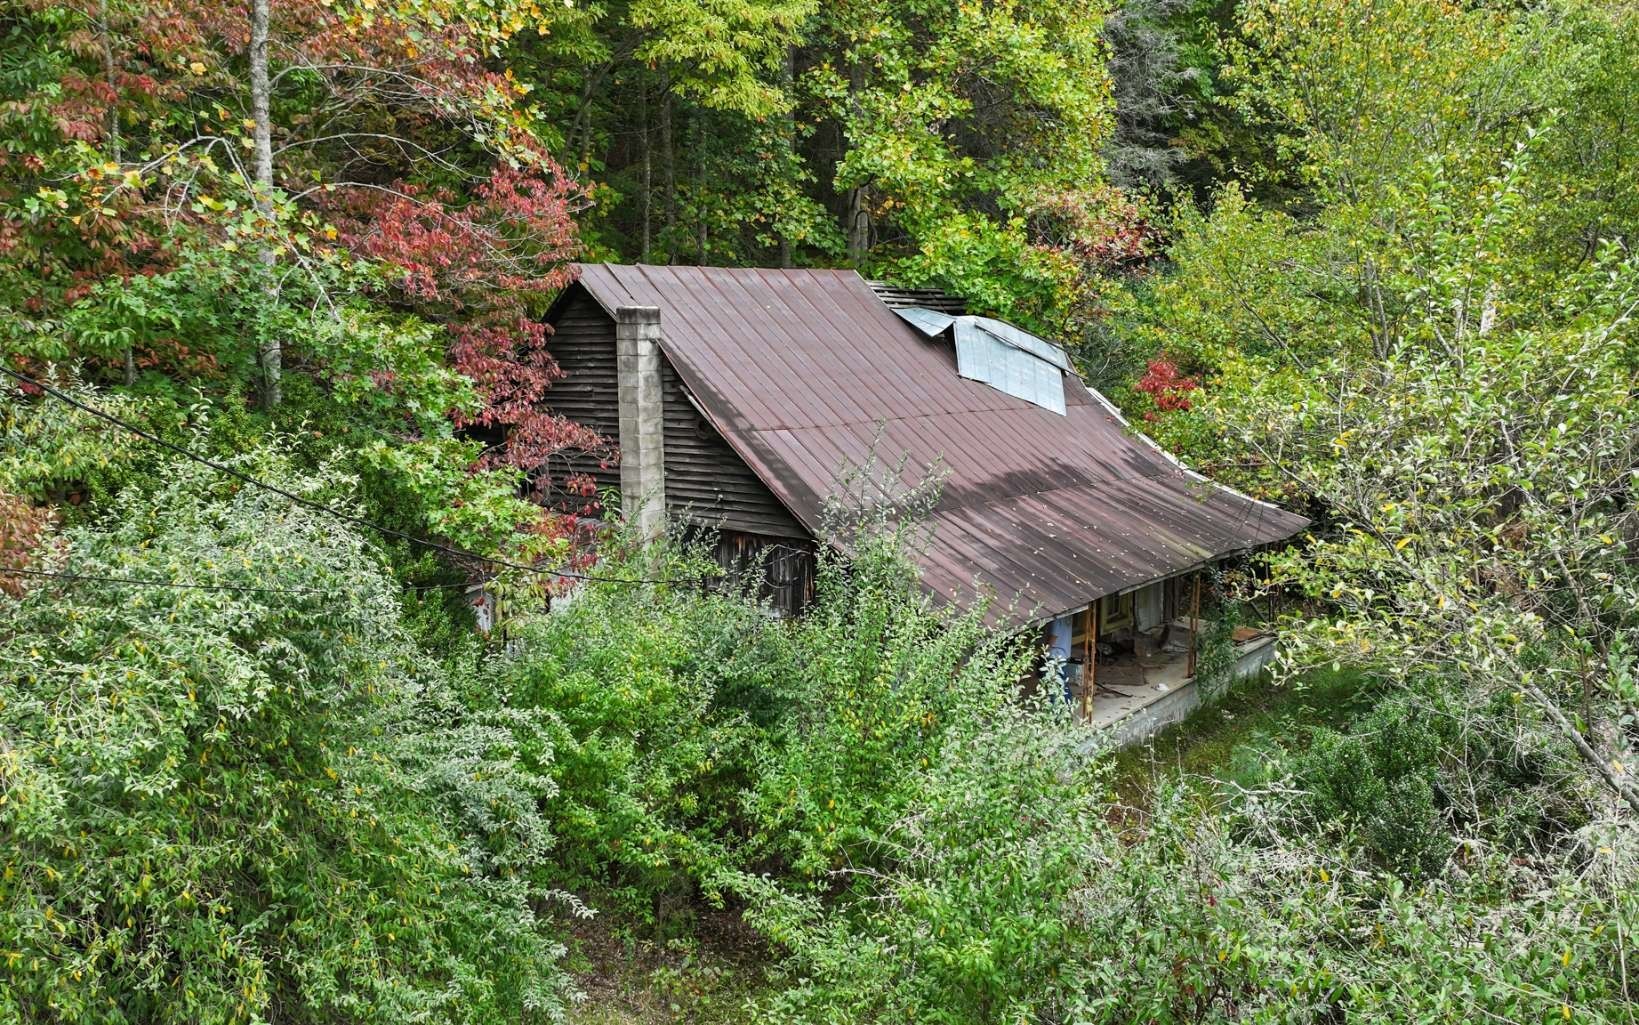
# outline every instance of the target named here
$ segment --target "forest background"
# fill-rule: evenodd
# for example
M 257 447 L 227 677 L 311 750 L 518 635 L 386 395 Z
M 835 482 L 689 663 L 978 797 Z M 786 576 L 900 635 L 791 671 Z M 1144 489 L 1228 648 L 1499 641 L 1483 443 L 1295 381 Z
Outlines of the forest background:
M 1638 258 L 1639 8 L 1627 0 L 845 0 L 252 0 L 246 4 L 0 2 L 0 655 L 0 1022 L 347 1022 L 600 1020 L 599 987 L 642 947 L 687 952 L 644 978 L 665 1016 L 833 1022 L 1634 1020 L 1639 717 Z M 587 480 L 552 475 L 554 455 L 605 443 L 541 406 L 559 374 L 541 315 L 579 260 L 857 268 L 869 277 L 942 288 L 1067 345 L 1085 377 L 1196 468 L 1314 518 L 1313 533 L 1269 561 L 1287 654 L 1273 688 L 1342 695 L 1337 716 L 1286 721 L 1207 778 L 1155 768 L 1139 789 L 1053 708 L 1014 700 L 1030 650 L 922 597 L 903 556 L 916 524 L 866 531 L 849 566 L 827 560 L 813 614 L 775 623 L 745 594 L 704 588 L 697 550 L 633 553 Z M 517 610 L 503 646 L 475 633 L 465 587 L 492 573 Z M 712 1008 L 695 999 L 701 958 L 731 935 L 742 954 Z M 1249 615 L 1251 588 L 1225 580 L 1218 618 Z

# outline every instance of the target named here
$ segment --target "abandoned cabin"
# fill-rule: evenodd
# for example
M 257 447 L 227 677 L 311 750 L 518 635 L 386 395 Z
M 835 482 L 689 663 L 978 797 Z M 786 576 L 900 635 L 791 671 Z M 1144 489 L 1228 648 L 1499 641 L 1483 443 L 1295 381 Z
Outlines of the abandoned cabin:
M 1200 571 L 1234 555 L 1287 539 L 1308 525 L 1304 518 L 1210 482 L 1131 430 L 1114 406 L 1081 382 L 1061 348 L 1001 321 L 967 315 L 959 300 L 935 291 L 874 286 L 853 271 L 588 264 L 552 307 L 550 348 L 566 376 L 547 393 L 550 409 L 618 443 L 619 465 L 591 456 L 553 470 L 588 473 L 601 489 L 618 490 L 624 512 L 647 537 L 673 522 L 713 531 L 724 568 L 762 566 L 766 598 L 783 613 L 796 614 L 813 594 L 816 546 L 826 509 L 845 475 L 871 463 L 898 473 L 908 490 L 936 471 L 942 479 L 917 559 L 923 586 L 958 604 L 985 593 L 993 626 L 1040 631 L 1048 653 L 1064 663 L 1067 692 L 1086 720 L 1137 736 L 1182 716 L 1192 705 Z M 1239 672 L 1251 672 L 1273 653 L 1272 637 L 1238 637 Z

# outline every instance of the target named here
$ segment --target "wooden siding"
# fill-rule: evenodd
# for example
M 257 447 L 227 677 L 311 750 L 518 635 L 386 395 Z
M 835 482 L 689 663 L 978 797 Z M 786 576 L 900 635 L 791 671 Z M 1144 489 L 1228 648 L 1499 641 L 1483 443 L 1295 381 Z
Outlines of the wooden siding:
M 551 411 L 596 431 L 608 439 L 612 449 L 618 446 L 619 427 L 614 322 L 590 296 L 578 289 L 557 315 L 548 347 L 566 376 L 548 389 L 546 401 Z M 618 463 L 611 459 L 606 467 L 600 455 L 578 451 L 558 454 L 544 469 L 551 479 L 550 496 L 562 495 L 558 487 L 569 473 L 587 473 L 596 480 L 599 491 L 619 488 L 620 478 Z
M 698 411 L 670 362 L 662 360 L 662 378 L 667 508 L 672 517 L 723 530 L 768 535 L 779 539 L 806 538 L 809 534 Z M 619 429 L 615 321 L 586 292 L 577 289 L 558 310 L 549 347 L 566 376 L 549 389 L 546 402 L 552 411 L 593 429 L 618 444 Z M 596 480 L 600 490 L 620 488 L 619 464 L 602 467 L 597 456 L 586 453 L 563 453 L 545 468 L 556 485 L 569 473 L 585 472 Z M 547 493 L 556 498 L 562 493 L 554 489 Z
M 809 536 L 807 532 L 698 411 L 669 360 L 662 363 L 667 507 L 671 516 L 718 529 L 788 538 Z
M 714 557 L 734 586 L 745 586 L 750 575 L 756 571 L 756 595 L 785 616 L 800 615 L 813 600 L 816 586 L 817 562 L 816 542 L 805 537 L 778 538 L 764 535 L 725 530 L 716 535 Z

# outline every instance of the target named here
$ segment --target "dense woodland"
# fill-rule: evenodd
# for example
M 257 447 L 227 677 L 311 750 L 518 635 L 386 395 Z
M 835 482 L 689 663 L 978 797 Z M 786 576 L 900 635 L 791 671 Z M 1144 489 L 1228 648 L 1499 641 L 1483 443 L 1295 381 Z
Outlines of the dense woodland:
M 1639 402 L 1639 5 L 1625 0 L 445 0 L 0 0 L 0 690 L 0 1023 L 806 1022 L 1625 1022 L 1639 1006 Z M 869 277 L 942 288 L 1065 344 L 1088 380 L 1194 467 L 1315 519 L 1311 534 L 1213 588 L 1219 623 L 1276 612 L 1286 654 L 1260 689 L 1296 711 L 1239 733 L 1216 764 L 1100 753 L 1057 703 L 1021 698 L 1016 684 L 1040 652 L 923 596 L 902 553 L 918 539 L 918 495 L 881 521 L 836 511 L 852 557 L 823 559 L 812 613 L 778 621 L 681 543 L 640 550 L 586 480 L 550 478 L 553 455 L 603 444 L 539 402 L 560 377 L 541 316 L 577 259 L 856 268 Z M 479 634 L 465 588 L 483 576 L 508 602 L 505 629 Z

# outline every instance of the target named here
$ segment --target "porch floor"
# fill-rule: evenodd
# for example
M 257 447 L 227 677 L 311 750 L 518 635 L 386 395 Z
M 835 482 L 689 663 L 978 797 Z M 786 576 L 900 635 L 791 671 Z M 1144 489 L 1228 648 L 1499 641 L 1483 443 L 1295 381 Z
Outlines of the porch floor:
M 1193 638 L 1188 620 L 1175 620 L 1166 648 L 1146 654 L 1099 661 L 1095 675 L 1095 688 L 1086 725 L 1117 747 L 1133 744 L 1186 717 L 1202 701 L 1194 679 L 1189 670 L 1189 651 Z M 1237 679 L 1255 674 L 1273 658 L 1276 638 L 1272 634 L 1259 632 L 1236 642 L 1238 659 L 1234 674 Z

